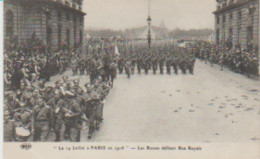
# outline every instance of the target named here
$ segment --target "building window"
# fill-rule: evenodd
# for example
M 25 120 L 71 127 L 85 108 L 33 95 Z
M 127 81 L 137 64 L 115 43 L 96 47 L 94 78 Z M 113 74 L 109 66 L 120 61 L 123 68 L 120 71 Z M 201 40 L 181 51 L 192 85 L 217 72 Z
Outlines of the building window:
M 237 43 L 239 46 L 240 44 L 240 28 L 238 28 Z
M 229 30 L 229 35 L 227 43 L 227 46 L 230 50 L 233 46 L 233 30 L 231 27 Z
M 222 20 L 224 24 L 226 22 L 226 18 L 224 14 L 223 16 L 223 19 Z
M 58 45 L 59 49 L 61 46 L 62 40 L 61 42 L 62 36 L 62 29 L 61 25 L 58 25 Z
M 66 19 L 69 20 L 70 18 L 70 16 L 68 12 L 66 12 Z
M 52 44 L 52 29 L 49 25 L 47 28 L 47 32 L 46 41 L 48 48 L 51 48 Z
M 80 45 L 82 45 L 83 38 L 83 34 L 81 29 L 80 31 Z
M 50 11 L 46 11 L 46 17 L 47 21 L 51 20 L 51 12 Z
M 217 24 L 219 24 L 219 16 L 217 16 Z
M 252 51 L 253 49 L 253 27 L 251 26 L 250 25 L 247 29 L 247 47 L 248 51 Z
M 12 11 L 10 10 L 8 10 L 5 15 L 5 23 L 6 27 L 5 25 L 6 31 L 6 35 L 10 37 L 14 36 L 13 35 L 14 29 L 14 16 Z
M 242 12 L 240 10 L 238 13 L 238 19 L 241 20 L 242 18 Z
M 62 19 L 62 15 L 60 11 L 59 11 L 57 15 L 58 16 L 58 20 L 60 23 Z
M 219 29 L 217 29 L 216 34 L 216 42 L 218 46 L 219 44 Z
M 70 32 L 69 28 L 66 32 L 67 45 L 69 48 L 70 44 Z
M 230 21 L 233 19 L 233 14 L 231 12 L 229 17 Z
M 74 31 L 74 46 L 76 49 L 77 41 L 77 18 L 75 14 L 73 20 L 74 22 L 73 28 L 74 27 L 73 29 Z

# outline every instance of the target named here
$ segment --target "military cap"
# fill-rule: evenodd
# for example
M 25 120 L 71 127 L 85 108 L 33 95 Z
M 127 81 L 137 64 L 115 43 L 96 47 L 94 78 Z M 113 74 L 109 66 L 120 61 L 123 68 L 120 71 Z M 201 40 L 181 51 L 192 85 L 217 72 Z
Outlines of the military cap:
M 54 83 L 57 84 L 61 84 L 61 82 L 62 81 L 58 80 Z

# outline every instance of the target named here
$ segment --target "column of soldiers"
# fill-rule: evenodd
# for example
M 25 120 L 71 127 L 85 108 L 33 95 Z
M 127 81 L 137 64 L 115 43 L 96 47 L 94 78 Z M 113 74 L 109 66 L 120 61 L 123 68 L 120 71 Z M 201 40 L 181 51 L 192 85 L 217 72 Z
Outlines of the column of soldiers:
M 160 74 L 164 74 L 164 67 L 166 67 L 166 72 L 169 76 L 172 72 L 171 73 L 172 69 L 176 75 L 179 73 L 179 69 L 185 75 L 188 71 L 190 74 L 194 74 L 193 68 L 194 70 L 195 59 L 194 54 L 192 50 L 188 48 L 183 48 L 175 46 L 172 44 L 167 44 L 163 45 L 159 45 L 155 46 L 148 51 L 147 46 L 141 45 L 134 46 L 132 45 L 124 45 L 118 46 L 121 54 L 118 60 L 118 64 L 119 74 L 123 73 L 124 68 L 127 75 L 130 79 L 130 74 L 134 74 L 137 65 L 137 71 L 139 75 L 144 69 L 145 74 L 149 74 L 149 71 L 152 70 L 153 74 L 156 74 L 158 69 L 159 69 Z
M 252 76 L 258 76 L 258 69 L 259 65 L 258 60 L 259 62 L 258 57 L 257 52 L 258 54 L 258 50 L 256 47 L 254 50 L 248 51 L 246 49 L 242 49 L 236 48 L 238 49 L 232 49 L 225 47 L 218 46 L 205 42 L 199 42 L 199 43 L 195 45 L 194 50 L 195 53 L 197 58 L 199 58 L 207 63 L 208 61 L 213 67 L 213 64 L 218 64 L 221 66 L 221 70 L 223 70 L 224 66 L 235 72 L 243 74 L 249 77 Z
M 31 136 L 33 141 L 50 141 L 48 139 L 52 133 L 55 134 L 55 141 L 61 141 L 62 138 L 66 140 L 75 141 L 80 141 L 81 130 L 87 128 L 86 125 L 89 125 L 88 138 L 91 138 L 95 130 L 99 130 L 99 125 L 103 119 L 103 111 L 104 101 L 111 87 L 99 77 L 92 83 L 85 83 L 85 89 L 81 88 L 79 80 L 70 80 L 67 76 L 63 76 L 61 80 L 57 80 L 54 87 L 49 86 L 45 86 L 44 82 L 41 81 L 37 84 L 30 83 L 30 85 L 23 82 L 21 83 L 21 87 L 17 92 L 13 91 L 5 92 L 5 99 L 4 103 L 5 113 L 5 120 L 12 124 L 11 132 L 9 132 L 9 141 L 27 141 Z

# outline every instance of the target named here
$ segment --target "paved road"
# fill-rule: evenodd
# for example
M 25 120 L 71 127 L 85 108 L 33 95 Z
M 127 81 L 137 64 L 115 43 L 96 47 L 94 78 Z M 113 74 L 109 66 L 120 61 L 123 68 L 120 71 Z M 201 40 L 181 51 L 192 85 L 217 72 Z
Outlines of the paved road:
M 237 142 L 260 142 L 260 110 L 259 112 L 260 102 L 259 94 L 260 88 L 260 82 L 245 77 L 227 70 L 221 71 L 218 66 L 211 67 L 197 60 L 195 68 L 195 75 L 152 75 L 152 72 L 148 75 L 134 75 L 130 80 L 124 75 L 119 76 L 115 83 L 115 86 L 109 95 L 104 110 L 104 122 L 100 131 L 96 133 L 92 141 L 141 142 Z

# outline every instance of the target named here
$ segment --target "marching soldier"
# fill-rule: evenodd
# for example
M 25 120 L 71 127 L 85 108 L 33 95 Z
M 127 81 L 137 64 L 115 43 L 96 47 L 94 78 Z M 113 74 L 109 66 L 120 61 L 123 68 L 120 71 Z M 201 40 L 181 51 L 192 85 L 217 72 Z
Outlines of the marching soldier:
M 125 71 L 127 75 L 128 79 L 130 79 L 131 73 L 131 62 L 129 61 L 128 60 L 125 64 Z
M 46 104 L 43 100 L 44 99 L 40 98 L 39 105 L 35 107 L 34 106 L 33 113 L 32 128 L 32 132 L 34 133 L 33 137 L 33 141 L 39 141 L 44 142 L 42 141 L 47 141 L 48 137 L 50 131 L 53 131 L 54 122 L 53 113 L 51 107 Z
M 179 66 L 183 74 L 186 74 L 186 64 L 185 60 L 181 60 L 179 64 Z
M 138 57 L 137 64 L 138 74 L 142 73 L 141 72 L 141 68 L 142 68 L 143 61 L 141 57 Z
M 118 61 L 118 64 L 119 74 L 122 74 L 123 72 L 124 64 L 124 60 L 121 56 Z
M 144 62 L 144 66 L 145 74 L 148 74 L 149 73 L 150 65 L 150 61 L 148 57 L 145 57 Z
M 172 59 L 168 56 L 167 60 L 166 60 L 167 74 L 170 75 L 171 73 Z
M 87 92 L 85 92 L 83 96 L 85 100 L 85 107 L 84 111 L 86 115 L 86 116 L 89 120 L 89 126 L 88 139 L 91 139 L 94 132 L 96 128 L 97 124 L 96 125 L 97 121 L 96 119 L 97 117 L 97 107 L 99 104 L 99 98 L 97 94 L 93 88 L 91 84 L 86 84 L 85 86 L 87 90 Z
M 162 56 L 159 61 L 160 74 L 163 75 L 164 67 L 164 58 Z
M 190 59 L 187 63 L 187 69 L 188 69 L 190 74 L 193 74 L 194 67 L 195 61 L 195 59 Z
M 155 75 L 158 68 L 158 61 L 156 55 L 153 59 L 152 63 L 153 73 Z
M 178 72 L 178 61 L 177 57 L 174 57 L 172 62 L 173 70 L 174 68 L 174 72 L 177 76 Z
M 63 117 L 64 115 L 62 109 L 67 105 L 65 101 L 62 99 L 61 98 L 61 92 L 59 90 L 55 90 L 54 95 L 54 97 L 50 99 L 47 103 L 51 108 L 53 112 L 54 121 L 53 126 L 56 138 L 55 137 L 55 141 L 60 141 L 61 131 L 63 121 Z
M 70 141 L 77 142 L 75 141 L 80 141 L 80 133 L 82 126 L 82 111 L 81 107 L 80 102 L 77 98 L 73 98 L 77 95 L 72 93 L 73 94 L 68 94 L 68 96 L 66 97 L 70 98 L 69 103 L 69 104 L 62 108 L 63 113 L 64 113 L 65 131 L 65 135 L 66 139 L 68 137 Z

